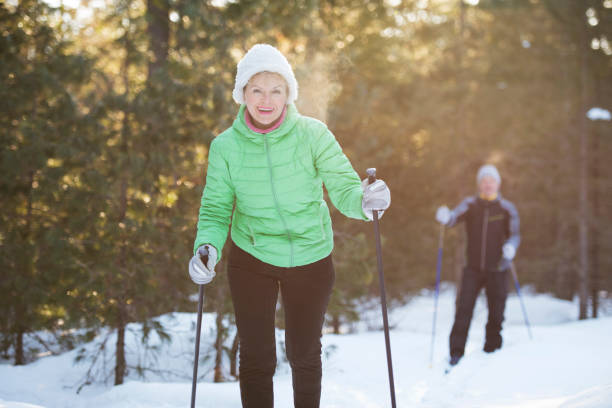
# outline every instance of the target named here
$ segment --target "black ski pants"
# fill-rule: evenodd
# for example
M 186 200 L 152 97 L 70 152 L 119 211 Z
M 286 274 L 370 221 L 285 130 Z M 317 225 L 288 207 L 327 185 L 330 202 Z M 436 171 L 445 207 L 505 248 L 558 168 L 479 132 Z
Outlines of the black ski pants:
M 274 404 L 273 391 L 273 377 L 276 366 L 275 315 L 278 294 L 280 290 L 285 316 L 285 346 L 292 373 L 295 408 L 318 408 L 320 403 L 322 370 L 321 357 L 321 334 L 326 310 L 332 292 L 335 276 L 331 255 L 323 259 L 308 265 L 290 268 L 283 268 L 264 263 L 241 249 L 232 243 L 229 258 L 228 275 L 239 338 L 239 376 L 242 404 L 243 408 L 272 408 Z
M 501 331 L 508 289 L 507 284 L 507 271 L 489 270 L 482 271 L 476 268 L 466 267 L 463 272 L 462 281 L 456 308 L 455 318 L 450 337 L 450 356 L 463 356 L 468 333 L 472 317 L 476 299 L 480 291 L 484 286 L 487 299 L 488 309 L 488 320 L 486 327 L 485 351 L 493 351 L 502 347 Z

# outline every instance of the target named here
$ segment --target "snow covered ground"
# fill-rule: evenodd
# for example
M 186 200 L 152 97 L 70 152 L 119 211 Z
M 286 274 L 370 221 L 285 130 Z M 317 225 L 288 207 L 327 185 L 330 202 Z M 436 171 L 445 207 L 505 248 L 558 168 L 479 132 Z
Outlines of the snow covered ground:
M 576 322 L 577 307 L 575 303 L 558 300 L 546 295 L 526 295 L 525 303 L 533 329 L 533 340 L 529 340 L 518 298 L 511 295 L 508 301 L 503 334 L 505 347 L 491 355 L 485 354 L 482 349 L 487 311 L 484 297 L 478 300 L 464 358 L 448 375 L 444 373 L 448 351 L 448 339 L 454 311 L 454 294 L 451 289 L 441 293 L 433 363 L 429 365 L 434 300 L 428 291 L 390 312 L 392 348 L 397 407 L 578 408 L 612 408 L 612 320 L 611 316 Z M 128 363 L 155 361 L 159 371 L 146 373 L 147 381 L 139 380 L 133 371 L 123 386 L 94 384 L 83 387 L 80 393 L 75 393 L 91 364 L 88 360 L 75 365 L 76 350 L 57 356 L 44 357 L 26 366 L 0 365 L 0 408 L 48 408 L 71 407 L 96 408 L 189 407 L 195 314 L 175 314 L 160 317 L 171 326 L 171 342 L 164 343 L 152 335 L 151 343 L 157 350 L 144 352 L 134 346 L 137 333 L 128 338 Z M 324 374 L 321 406 L 325 408 L 362 408 L 391 407 L 383 332 L 363 329 L 380 326 L 380 309 L 375 308 L 365 312 L 354 334 L 324 335 Z M 212 408 L 240 408 L 239 385 L 235 382 L 214 384 L 206 374 L 198 386 L 197 406 Z M 275 377 L 275 407 L 292 407 L 291 377 L 286 363 L 281 363 Z M 110 334 L 107 346 L 101 353 L 93 372 L 108 372 L 114 340 Z M 214 341 L 214 316 L 204 317 L 202 348 L 206 349 Z M 212 362 L 203 360 L 200 373 L 206 372 Z M 96 350 L 103 333 L 96 343 L 87 344 L 88 350 Z

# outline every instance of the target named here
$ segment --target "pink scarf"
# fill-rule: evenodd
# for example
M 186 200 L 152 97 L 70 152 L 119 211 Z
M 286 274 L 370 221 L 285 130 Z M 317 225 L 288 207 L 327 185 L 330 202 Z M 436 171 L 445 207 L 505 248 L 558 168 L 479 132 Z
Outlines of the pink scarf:
M 286 105 L 280 117 L 280 118 L 275 125 L 267 129 L 261 129 L 257 127 L 253 124 L 247 108 L 244 112 L 245 121 L 249 129 L 257 133 L 264 134 L 271 132 L 279 127 L 283 122 L 285 118 L 287 110 Z

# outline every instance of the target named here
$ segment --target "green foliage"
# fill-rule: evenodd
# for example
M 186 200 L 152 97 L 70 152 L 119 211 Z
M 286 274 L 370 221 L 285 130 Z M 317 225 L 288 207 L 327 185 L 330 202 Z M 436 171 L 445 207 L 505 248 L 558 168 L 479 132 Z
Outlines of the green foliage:
M 367 239 L 363 232 L 353 235 L 336 228 L 335 237 L 335 246 L 333 255 L 336 278 L 334 288 L 328 309 L 329 323 L 335 333 L 340 334 L 340 324 L 353 322 L 359 320 L 359 316 L 356 310 L 358 300 L 369 294 L 369 289 L 376 280 L 376 262 L 374 246 L 372 240 Z

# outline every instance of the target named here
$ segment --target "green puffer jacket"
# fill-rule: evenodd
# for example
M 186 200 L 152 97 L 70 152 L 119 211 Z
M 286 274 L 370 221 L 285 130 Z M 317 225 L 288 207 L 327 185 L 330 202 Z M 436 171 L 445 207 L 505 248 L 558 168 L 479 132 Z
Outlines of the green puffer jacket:
M 286 117 L 280 127 L 267 134 L 260 134 L 249 130 L 244 119 L 245 105 L 242 105 L 232 126 L 214 139 L 210 147 L 206 182 L 202 197 L 194 249 L 204 244 L 211 244 L 216 248 L 220 258 L 231 220 L 231 238 L 237 246 L 262 261 L 279 267 L 291 267 L 309 264 L 329 255 L 333 247 L 333 232 L 328 208 L 323 196 L 323 182 L 334 205 L 348 217 L 367 220 L 362 208 L 362 191 L 359 178 L 333 135 L 322 122 L 299 114 L 294 105 L 289 105 Z

